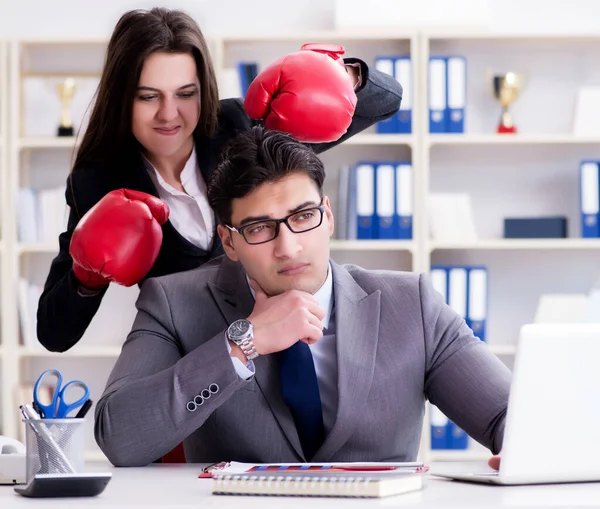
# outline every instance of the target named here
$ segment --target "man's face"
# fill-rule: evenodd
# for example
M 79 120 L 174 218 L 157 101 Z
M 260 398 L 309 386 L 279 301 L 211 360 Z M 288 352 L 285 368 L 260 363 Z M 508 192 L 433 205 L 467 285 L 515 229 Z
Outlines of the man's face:
M 322 224 L 316 228 L 302 233 L 293 233 L 283 222 L 279 227 L 279 235 L 271 241 L 255 245 L 249 245 L 238 232 L 231 232 L 223 225 L 219 225 L 218 231 L 227 255 L 231 260 L 241 262 L 250 278 L 255 279 L 267 294 L 273 296 L 292 289 L 302 290 L 312 294 L 318 290 L 326 278 L 329 260 L 329 239 L 333 233 L 334 222 L 328 197 L 324 197 L 322 203 L 325 210 Z M 232 209 L 231 226 L 238 228 L 266 219 L 280 219 L 300 210 L 318 206 L 321 202 L 318 191 L 313 181 L 304 172 L 296 172 L 274 183 L 265 184 L 243 198 L 233 200 Z

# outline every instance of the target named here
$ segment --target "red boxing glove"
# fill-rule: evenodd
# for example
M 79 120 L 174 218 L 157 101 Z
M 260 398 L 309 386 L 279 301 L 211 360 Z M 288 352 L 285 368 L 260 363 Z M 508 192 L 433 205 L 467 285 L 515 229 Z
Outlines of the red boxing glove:
M 357 101 L 351 77 L 346 72 L 343 60 L 344 48 L 337 45 L 312 43 L 303 45 L 300 51 L 286 55 L 268 67 L 257 76 L 250 85 L 245 97 L 244 108 L 250 118 L 265 121 L 265 128 L 287 132 L 302 142 L 317 143 L 337 141 L 347 130 L 352 121 Z
M 78 280 L 85 286 L 91 288 L 102 288 L 113 282 L 126 286 L 132 286 L 140 281 L 151 269 L 159 253 L 162 241 L 162 232 L 161 225 L 167 221 L 169 214 L 168 204 L 153 196 L 136 190 L 120 189 L 108 193 L 84 215 L 73 232 L 69 252 L 73 259 L 73 270 Z

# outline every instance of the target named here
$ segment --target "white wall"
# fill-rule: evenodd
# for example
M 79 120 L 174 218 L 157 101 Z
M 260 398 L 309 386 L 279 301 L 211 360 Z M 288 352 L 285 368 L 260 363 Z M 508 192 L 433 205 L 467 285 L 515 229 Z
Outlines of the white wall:
M 205 33 L 231 34 L 240 33 L 284 33 L 289 30 L 324 29 L 333 27 L 334 0 L 298 0 L 291 2 L 280 0 L 166 0 L 159 1 L 105 0 L 92 1 L 83 0 L 0 0 L 0 38 L 48 36 L 58 37 L 83 36 L 109 36 L 120 15 L 129 9 L 140 8 L 150 8 L 158 5 L 173 8 L 179 8 L 194 16 Z
M 439 19 L 448 23 L 474 26 L 481 22 L 493 29 L 508 31 L 596 32 L 600 30 L 600 0 L 571 0 L 567 9 L 565 0 L 461 0 L 457 3 L 443 0 L 343 0 L 164 0 L 160 1 L 104 0 L 95 1 L 83 0 L 0 0 L 0 38 L 47 36 L 108 36 L 120 15 L 127 10 L 135 8 L 148 8 L 157 5 L 185 10 L 196 18 L 204 32 L 213 34 L 252 33 L 280 33 L 292 30 L 331 29 L 338 23 L 348 25 L 364 24 L 384 26 L 382 25 L 440 24 Z M 393 5 L 392 10 L 383 8 L 386 4 Z M 342 7 L 336 16 L 336 6 Z M 386 12 L 383 17 L 377 12 Z M 472 8 L 463 7 L 470 3 Z

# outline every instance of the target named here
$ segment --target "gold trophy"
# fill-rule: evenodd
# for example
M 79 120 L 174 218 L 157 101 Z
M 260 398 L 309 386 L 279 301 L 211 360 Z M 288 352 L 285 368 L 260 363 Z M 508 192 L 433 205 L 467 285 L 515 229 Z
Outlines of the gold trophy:
M 76 84 L 75 80 L 71 78 L 68 78 L 61 83 L 57 84 L 57 89 L 61 102 L 61 115 L 57 133 L 59 137 L 70 136 L 74 135 L 73 121 L 71 115 L 71 107 L 72 101 L 76 88 Z
M 499 101 L 502 107 L 502 111 L 500 121 L 497 128 L 497 133 L 516 133 L 517 129 L 512 120 L 512 117 L 508 109 L 511 104 L 516 100 L 523 86 L 524 79 L 522 75 L 517 74 L 513 72 L 508 72 L 503 75 L 493 75 L 493 83 L 494 95 Z

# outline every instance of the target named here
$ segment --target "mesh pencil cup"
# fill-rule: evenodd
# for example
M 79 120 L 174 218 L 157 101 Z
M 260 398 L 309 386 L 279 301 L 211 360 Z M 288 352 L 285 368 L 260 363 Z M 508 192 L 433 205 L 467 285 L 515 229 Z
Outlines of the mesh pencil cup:
M 28 482 L 37 474 L 74 474 L 83 472 L 85 456 L 85 418 L 64 418 L 62 419 L 24 419 L 23 422 L 26 427 L 26 481 Z

